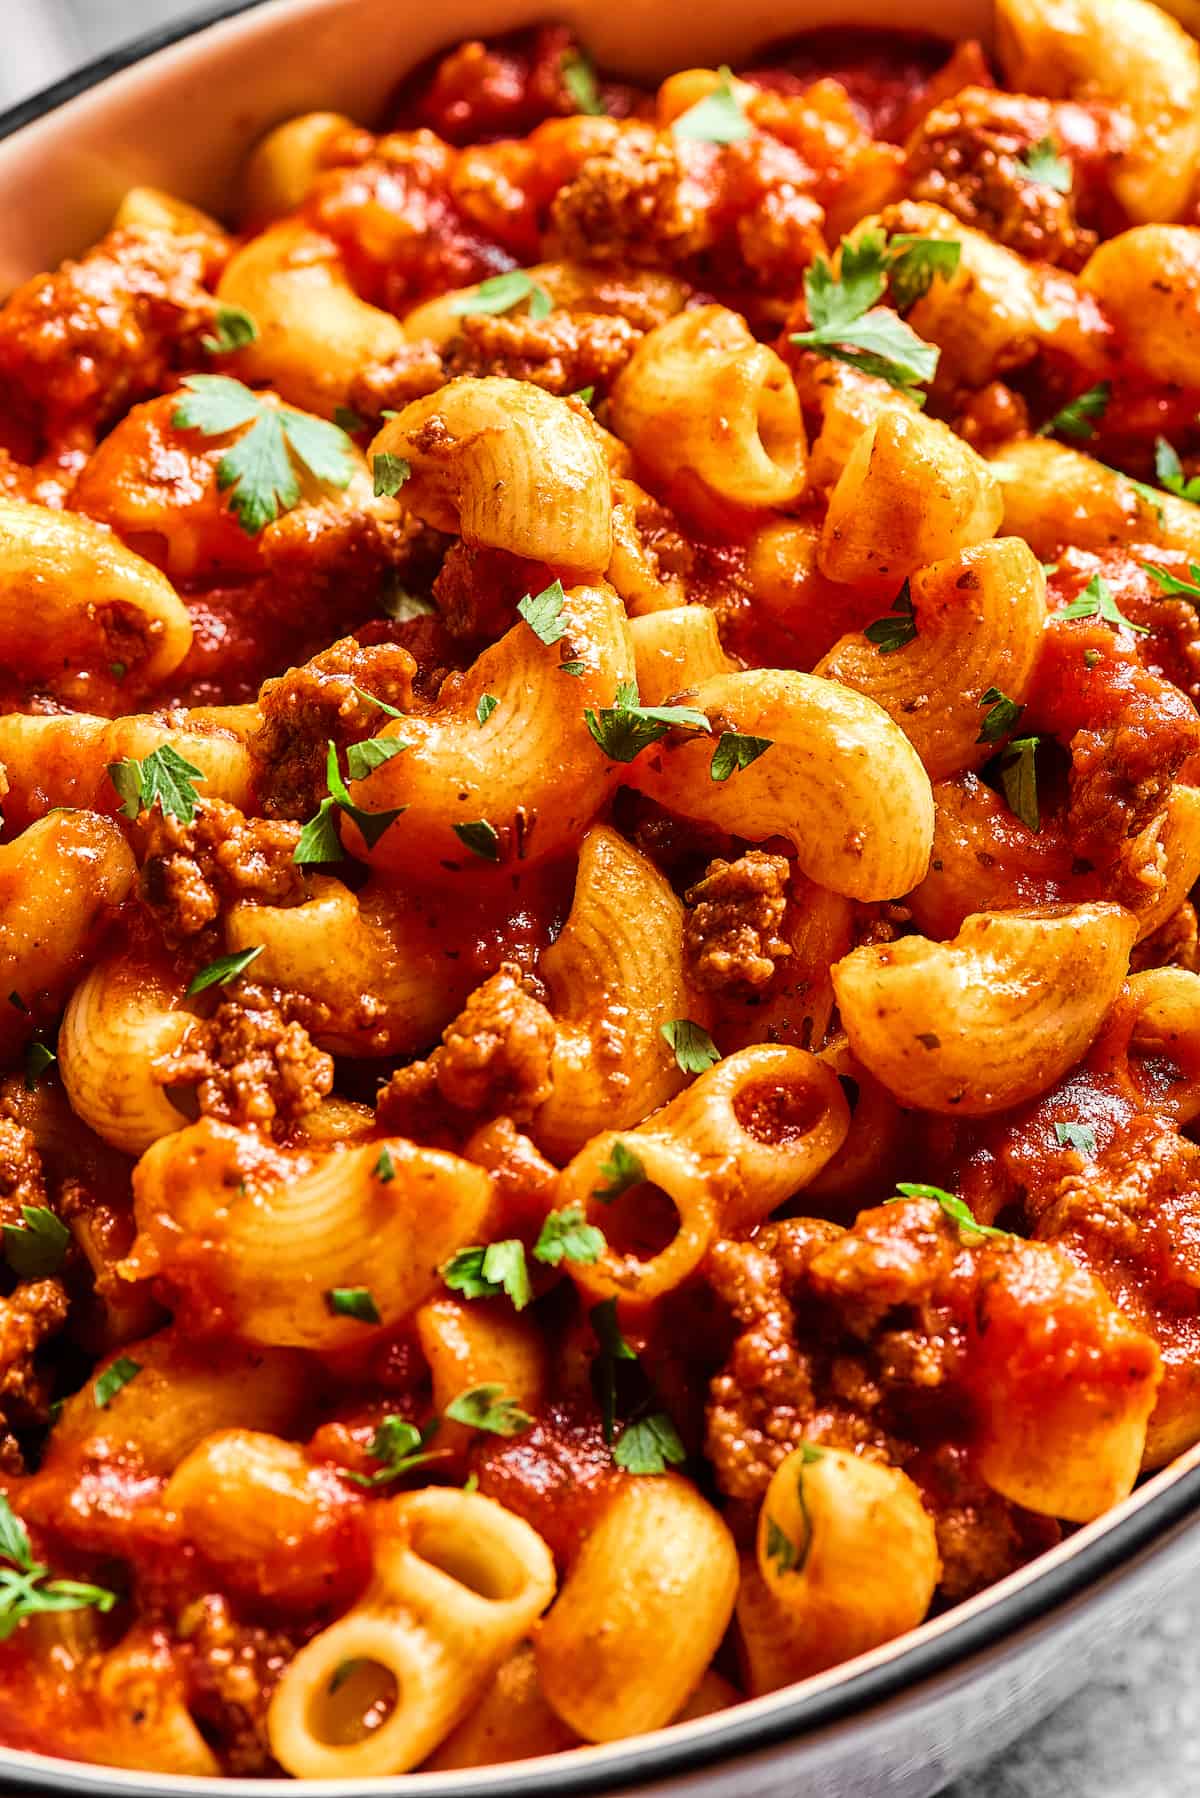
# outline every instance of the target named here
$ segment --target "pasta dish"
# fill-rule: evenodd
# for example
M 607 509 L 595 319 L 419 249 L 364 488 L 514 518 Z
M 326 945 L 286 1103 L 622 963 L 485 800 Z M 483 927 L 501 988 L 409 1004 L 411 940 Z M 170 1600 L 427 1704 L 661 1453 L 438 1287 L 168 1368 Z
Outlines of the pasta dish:
M 285 119 L 251 151 L 221 222 L 167 191 L 133 187 L 103 238 L 0 306 L 0 1037 L 0 1742 L 162 1774 L 351 1779 L 515 1761 L 657 1730 L 786 1686 L 885 1644 L 1027 1564 L 1200 1437 L 1200 654 L 1200 46 L 1150 0 L 999 0 L 995 46 L 842 30 L 794 40 L 744 66 L 680 70 L 652 90 L 610 77 L 558 26 L 452 47 L 404 79 L 378 131 L 331 112 Z

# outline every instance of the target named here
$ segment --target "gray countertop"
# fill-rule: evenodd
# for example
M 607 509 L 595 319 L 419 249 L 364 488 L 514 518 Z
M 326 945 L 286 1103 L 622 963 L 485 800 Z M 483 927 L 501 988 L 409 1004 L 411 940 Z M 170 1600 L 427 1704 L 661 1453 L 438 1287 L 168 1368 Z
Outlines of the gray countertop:
M 948 1789 L 942 1798 L 1181 1798 L 1200 1791 L 1200 1711 L 1200 1581 L 1178 1593 L 1177 1603 L 1141 1636 L 1112 1643 L 1111 1672 L 1069 1702 L 993 1764 Z M 124 38 L 199 10 L 199 0 L 4 0 L 6 55 L 0 66 L 0 105 L 20 96 L 14 89 L 39 86 L 60 69 L 93 56 Z

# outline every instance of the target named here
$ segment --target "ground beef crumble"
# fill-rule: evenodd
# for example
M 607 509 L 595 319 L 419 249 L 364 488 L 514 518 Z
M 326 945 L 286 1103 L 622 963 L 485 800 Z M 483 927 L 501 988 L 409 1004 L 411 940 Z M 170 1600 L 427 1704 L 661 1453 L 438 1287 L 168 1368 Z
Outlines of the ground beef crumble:
M 243 899 L 276 906 L 299 904 L 305 897 L 304 877 L 293 859 L 301 828 L 292 822 L 246 818 L 236 807 L 218 799 L 199 800 L 191 822 L 159 808 L 141 814 L 138 823 L 142 863 L 138 896 L 156 919 L 168 944 L 174 946 L 202 931 L 217 918 L 222 908 Z
M 283 1126 L 315 1110 L 332 1089 L 334 1074 L 333 1058 L 316 1048 L 302 1024 L 287 1020 L 268 996 L 252 986 L 243 986 L 237 998 L 222 1002 L 211 1017 L 193 1024 L 179 1047 L 155 1065 L 155 1077 L 162 1085 L 195 1085 L 200 1114 L 247 1126 Z
M 710 990 L 759 988 L 769 983 L 779 962 L 790 956 L 792 949 L 780 933 L 787 907 L 790 864 L 781 856 L 752 849 L 731 862 L 718 858 L 711 862 L 704 877 L 687 891 L 684 947 L 691 977 L 698 986 Z

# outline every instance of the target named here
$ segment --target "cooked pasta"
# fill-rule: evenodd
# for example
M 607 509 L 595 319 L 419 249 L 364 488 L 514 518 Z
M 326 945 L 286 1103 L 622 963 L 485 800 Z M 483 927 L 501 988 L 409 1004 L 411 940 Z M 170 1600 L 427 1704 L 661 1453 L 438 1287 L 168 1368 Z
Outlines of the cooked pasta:
M 998 0 L 994 51 L 858 31 L 796 40 L 743 67 L 668 71 L 655 90 L 597 70 L 564 26 L 453 47 L 408 77 L 372 125 L 329 111 L 282 119 L 246 156 L 220 218 L 146 183 L 129 189 L 103 239 L 0 305 L 0 1742 L 147 1773 L 364 1781 L 562 1756 L 688 1722 L 855 1661 L 1008 1578 L 1200 1440 L 1200 209 L 1200 46 L 1152 0 Z

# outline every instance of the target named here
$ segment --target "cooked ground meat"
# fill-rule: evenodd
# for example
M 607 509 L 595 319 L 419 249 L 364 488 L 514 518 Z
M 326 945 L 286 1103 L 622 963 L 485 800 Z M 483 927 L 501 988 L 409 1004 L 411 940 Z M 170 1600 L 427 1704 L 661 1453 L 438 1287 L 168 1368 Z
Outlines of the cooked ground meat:
M 138 826 L 142 863 L 138 896 L 155 917 L 168 944 L 174 946 L 203 930 L 217 918 L 222 908 L 243 899 L 282 907 L 299 903 L 306 897 L 303 877 L 293 858 L 301 828 L 293 822 L 246 818 L 236 807 L 218 799 L 201 799 L 190 823 L 157 807 L 140 815 Z
M 498 375 L 529 381 L 556 395 L 566 395 L 590 386 L 605 395 L 644 335 L 620 316 L 557 310 L 540 319 L 482 314 L 464 316 L 460 336 L 450 345 L 446 358 L 446 379 L 461 375 Z
M 9 1423 L 26 1424 L 47 1419 L 48 1387 L 33 1362 L 41 1343 L 62 1328 L 68 1315 L 68 1300 L 60 1279 L 52 1278 L 20 1284 L 8 1298 L 0 1299 L 0 1410 Z
M 530 991 L 522 968 L 507 962 L 472 994 L 461 1014 L 445 1029 L 441 1045 L 425 1060 L 399 1070 L 378 1095 L 377 1114 L 381 1128 L 424 1140 L 449 1117 L 460 1135 L 465 1114 L 481 1119 L 503 1115 L 518 1122 L 529 1119 L 549 1095 L 555 1030 L 552 1017 Z
M 12 1116 L 0 1114 L 0 1226 L 22 1224 L 22 1207 L 45 1207 L 47 1202 L 42 1167 L 33 1135 Z
M 970 1330 L 978 1297 L 999 1274 L 998 1255 L 1041 1256 L 1039 1250 L 971 1244 L 925 1206 L 911 1204 L 864 1212 L 850 1231 L 824 1221 L 793 1219 L 765 1227 L 753 1242 L 720 1242 L 705 1263 L 707 1278 L 741 1327 L 728 1362 L 711 1384 L 706 1447 L 721 1490 L 734 1502 L 731 1517 L 748 1522 L 775 1469 L 802 1440 L 829 1444 L 902 1466 L 917 1483 L 935 1522 L 943 1565 L 941 1591 L 946 1598 L 964 1597 L 1023 1563 L 1058 1537 L 1058 1525 L 1010 1503 L 982 1483 L 972 1452 Z
M 399 117 L 430 128 L 453 144 L 468 144 L 482 139 L 524 136 L 547 117 L 572 115 L 579 108 L 563 78 L 564 65 L 575 48 L 569 29 L 555 25 L 517 31 L 489 41 L 467 40 L 439 58 L 432 69 L 418 71 L 401 94 Z
M 330 739 L 342 746 L 378 733 L 387 717 L 372 698 L 403 711 L 411 708 L 415 660 L 402 646 L 386 643 L 364 646 L 352 638 L 343 638 L 302 666 L 265 685 L 261 694 L 262 725 L 250 742 L 263 810 L 269 817 L 301 819 L 309 818 L 326 793 L 327 744 Z
M 352 409 L 368 419 L 379 420 L 385 410 L 400 410 L 411 401 L 437 390 L 446 380 L 441 353 L 433 342 L 423 339 L 406 346 L 383 362 L 370 364 L 359 371 L 349 389 L 349 403 Z
M 194 1023 L 179 1047 L 155 1064 L 154 1077 L 163 1085 L 196 1085 L 200 1114 L 249 1126 L 267 1125 L 281 1127 L 317 1108 L 333 1087 L 334 1067 L 332 1057 L 317 1048 L 300 1022 L 288 1022 L 267 996 L 251 986 L 243 986 L 237 999 L 222 1001 L 211 1018 Z
M 37 420 L 45 441 L 54 444 L 66 438 L 93 444 L 102 427 L 138 400 L 168 385 L 173 368 L 204 361 L 199 338 L 212 327 L 217 302 L 208 285 L 219 271 L 213 238 L 139 229 L 113 231 L 80 260 L 65 262 L 56 272 L 36 277 L 17 290 L 0 312 L 0 381 L 18 414 Z
M 178 1633 L 184 1645 L 176 1654 L 185 1685 L 187 1707 L 216 1747 L 225 1773 L 233 1778 L 283 1774 L 270 1752 L 266 1725 L 267 1711 L 277 1682 L 303 1642 L 303 1634 L 237 1622 L 224 1595 L 210 1594 L 189 1604 L 180 1619 Z
M 770 981 L 778 963 L 791 955 L 791 948 L 780 932 L 787 907 L 790 864 L 782 857 L 752 849 L 732 862 L 718 858 L 711 862 L 704 878 L 687 891 L 684 947 L 691 977 L 702 989 L 719 990 L 762 987 Z
M 1049 139 L 1061 156 L 1058 115 L 1061 109 L 1050 102 L 1000 93 L 985 87 L 970 87 L 930 111 L 907 148 L 911 198 L 940 204 L 968 225 L 981 230 L 1022 255 L 1077 270 L 1096 246 L 1096 232 L 1081 227 L 1077 219 L 1075 183 L 1065 191 L 1032 173 L 1026 159 L 1033 147 Z M 1076 109 L 1086 123 L 1091 121 L 1081 108 Z
M 525 596 L 542 591 L 555 576 L 544 564 L 531 562 L 500 549 L 474 547 L 460 540 L 450 547 L 432 590 L 444 625 L 452 637 L 482 646 L 495 641 L 520 620 L 516 607 Z
M 647 126 L 626 128 L 608 149 L 591 156 L 556 195 L 551 212 L 552 241 L 557 253 L 571 260 L 670 268 L 702 255 L 716 241 L 711 193 L 690 177 L 681 148 L 670 135 L 659 134 Z

